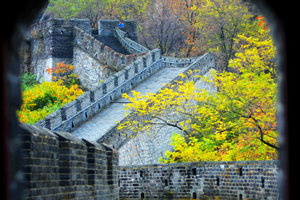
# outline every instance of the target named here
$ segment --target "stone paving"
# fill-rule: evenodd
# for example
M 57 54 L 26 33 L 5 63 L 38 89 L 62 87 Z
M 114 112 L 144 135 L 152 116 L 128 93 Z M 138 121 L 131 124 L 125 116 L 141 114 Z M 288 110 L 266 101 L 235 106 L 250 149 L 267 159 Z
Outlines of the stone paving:
M 83 138 L 90 141 L 96 141 L 100 138 L 112 128 L 117 125 L 118 122 L 123 119 L 126 115 L 124 107 L 127 100 L 121 97 L 120 99 L 113 103 L 108 107 L 96 115 L 91 119 L 73 130 L 72 133 L 75 136 L 79 138 Z M 137 86 L 134 90 L 143 94 L 151 93 L 155 93 L 166 84 L 173 80 L 178 75 L 186 70 L 186 68 L 164 68 L 153 75 L 147 79 Z

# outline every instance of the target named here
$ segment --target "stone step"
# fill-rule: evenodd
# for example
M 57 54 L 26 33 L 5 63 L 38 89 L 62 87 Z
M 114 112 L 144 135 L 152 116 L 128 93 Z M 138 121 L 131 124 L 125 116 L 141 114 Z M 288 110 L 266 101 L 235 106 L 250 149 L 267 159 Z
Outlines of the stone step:
M 119 53 L 126 55 L 130 54 L 121 44 L 116 37 L 110 36 L 102 36 L 94 35 L 94 37 L 105 45 L 109 47 Z
M 90 141 L 96 141 L 99 139 L 111 129 L 117 125 L 119 121 L 125 117 L 125 110 L 124 108 L 127 101 L 126 99 L 121 98 L 102 111 L 96 115 L 91 119 L 73 130 L 72 133 L 75 136 L 79 138 L 83 138 Z M 147 79 L 137 86 L 134 90 L 143 94 L 152 93 L 156 93 L 166 84 L 173 80 L 178 75 L 186 70 L 186 68 L 164 68 L 159 71 Z

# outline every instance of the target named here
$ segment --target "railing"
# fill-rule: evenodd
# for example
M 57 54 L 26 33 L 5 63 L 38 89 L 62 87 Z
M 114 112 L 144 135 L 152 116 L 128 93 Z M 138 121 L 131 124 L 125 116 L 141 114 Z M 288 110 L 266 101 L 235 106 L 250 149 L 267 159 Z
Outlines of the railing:
M 126 37 L 125 36 L 125 32 L 121 31 L 120 29 L 116 28 L 115 31 L 116 37 L 122 45 L 125 48 L 131 53 L 143 53 L 147 51 L 149 51 L 149 49 L 148 49 L 136 42 Z

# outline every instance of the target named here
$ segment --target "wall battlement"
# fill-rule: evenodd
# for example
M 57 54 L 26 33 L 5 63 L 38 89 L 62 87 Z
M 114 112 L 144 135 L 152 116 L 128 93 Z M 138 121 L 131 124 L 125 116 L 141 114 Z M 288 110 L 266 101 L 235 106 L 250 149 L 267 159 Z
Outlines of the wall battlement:
M 67 133 L 57 132 L 52 132 L 46 129 L 29 125 L 22 124 L 23 134 L 23 168 L 25 188 L 25 199 L 92 199 L 111 200 L 121 199 L 125 200 L 134 199 L 195 199 L 213 199 L 217 198 L 221 199 L 236 200 L 244 199 L 253 200 L 266 199 L 270 200 L 278 199 L 278 176 L 279 170 L 278 161 L 243 161 L 221 162 L 206 162 L 162 164 L 118 167 L 118 153 L 109 146 L 85 140 L 80 140 Z
M 23 154 L 24 160 L 23 169 L 25 180 L 25 199 L 108 199 L 119 199 L 118 176 L 118 153 L 113 149 L 106 145 L 78 139 L 67 133 L 57 132 L 52 132 L 46 129 L 29 125 L 22 124 L 23 132 Z
M 64 62 L 67 64 L 72 64 L 73 60 L 73 39 L 74 41 L 73 27 L 77 26 L 86 31 L 87 34 L 91 34 L 90 24 L 89 20 L 76 19 L 70 20 L 67 24 L 61 19 L 51 19 L 32 25 L 31 30 L 30 46 L 28 54 L 29 54 L 31 72 L 37 75 L 38 81 L 52 81 L 52 75 L 47 74 L 45 70 L 54 66 L 59 62 Z
M 209 70 L 214 68 L 215 62 L 213 54 L 209 53 L 195 59 L 193 63 L 191 63 L 183 73 L 184 74 L 185 74 L 188 79 L 193 78 L 190 76 L 197 75 L 203 75 L 209 72 Z M 136 136 L 136 133 L 132 132 L 128 132 L 124 133 L 117 129 L 118 124 L 116 126 L 111 128 L 109 132 L 108 132 L 100 138 L 99 138 L 98 142 L 103 143 L 107 143 L 112 145 L 118 150 L 125 145 L 128 141 L 132 139 L 132 137 Z M 182 76 L 178 76 L 168 84 L 172 85 L 177 81 L 181 81 L 186 80 L 181 77 Z M 128 120 L 128 118 L 132 118 L 136 117 L 135 114 L 131 113 L 131 115 L 129 115 L 125 118 L 121 122 Z M 192 74 L 188 73 L 191 70 L 197 71 Z M 161 67 L 165 67 L 163 62 L 160 62 Z M 160 89 L 163 89 L 170 86 L 168 85 L 167 85 Z
M 233 161 L 231 162 L 206 162 L 184 163 L 149 165 L 135 166 L 120 167 L 119 175 L 120 187 L 120 199 L 128 200 L 131 199 L 205 199 L 252 200 L 259 200 L 261 199 L 274 200 L 278 199 L 278 185 L 279 161 Z
M 110 73 L 111 69 L 102 67 L 105 65 L 113 66 L 117 69 L 121 69 L 135 60 L 140 54 L 136 53 L 128 55 L 124 55 L 115 51 L 101 42 L 95 37 L 91 35 L 90 21 L 82 19 L 72 19 L 67 22 L 61 19 L 50 19 L 33 25 L 31 26 L 30 48 L 27 48 L 27 57 L 26 63 L 30 63 L 30 72 L 36 74 L 39 81 L 52 81 L 52 75 L 45 72 L 46 69 L 53 67 L 59 62 L 63 62 L 67 64 L 73 64 L 83 86 L 89 88 L 93 88 L 95 84 L 111 75 Z M 119 21 L 107 20 L 100 20 L 99 23 L 103 29 L 99 28 L 99 32 L 108 35 L 115 37 L 115 29 Z M 130 37 L 132 42 L 138 45 L 137 40 L 136 24 L 132 21 L 124 22 L 126 25 L 127 37 Z M 86 83 L 87 77 L 89 77 L 90 81 Z M 114 29 L 109 29 L 113 27 Z
M 136 54 L 125 55 L 117 52 L 105 45 L 94 37 L 88 34 L 78 27 L 74 27 L 74 33 L 73 64 L 75 68 L 74 71 L 79 77 L 81 84 L 91 90 L 96 89 L 94 88 L 99 87 L 100 83 L 99 82 L 104 80 L 108 78 L 112 75 L 112 72 L 107 66 L 113 66 L 115 70 L 121 71 L 127 66 L 134 62 L 137 58 L 141 57 L 149 51 Z M 105 68 L 104 65 L 107 65 Z

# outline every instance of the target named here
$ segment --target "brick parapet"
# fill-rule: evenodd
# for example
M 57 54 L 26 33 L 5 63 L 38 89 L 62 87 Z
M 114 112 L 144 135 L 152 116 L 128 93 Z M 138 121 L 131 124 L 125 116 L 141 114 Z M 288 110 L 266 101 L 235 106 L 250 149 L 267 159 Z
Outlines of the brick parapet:
M 203 162 L 185 163 L 163 164 L 132 166 L 120 167 L 119 177 L 120 181 L 120 199 L 184 199 L 217 199 L 246 199 L 250 200 L 265 199 L 278 199 L 278 185 L 279 161 L 231 161 L 229 162 Z
M 25 130 L 23 136 L 23 147 L 24 163 L 23 168 L 25 180 L 25 199 L 113 199 L 118 198 L 118 194 L 119 190 L 118 185 L 118 153 L 109 146 L 80 140 L 67 133 L 59 132 L 52 132 L 47 129 L 23 124 L 20 126 Z

